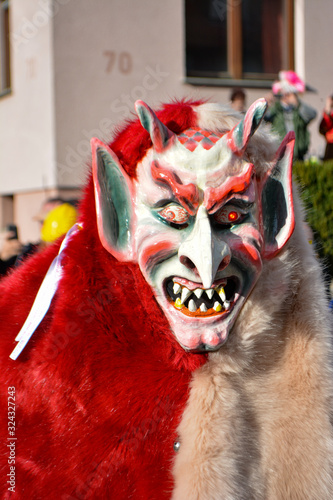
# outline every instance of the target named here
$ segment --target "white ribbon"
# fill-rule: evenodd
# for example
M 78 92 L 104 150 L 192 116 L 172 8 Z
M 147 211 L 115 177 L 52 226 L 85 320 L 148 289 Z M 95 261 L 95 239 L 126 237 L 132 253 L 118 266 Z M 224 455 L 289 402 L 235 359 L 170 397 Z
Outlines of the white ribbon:
M 29 314 L 25 322 L 15 340 L 19 342 L 13 351 L 10 355 L 11 359 L 16 360 L 27 344 L 40 323 L 46 314 L 50 306 L 53 297 L 57 289 L 62 273 L 62 268 L 61 263 L 63 255 L 63 251 L 66 247 L 72 235 L 77 233 L 83 227 L 77 223 L 69 230 L 61 244 L 58 254 L 52 262 L 39 289 Z

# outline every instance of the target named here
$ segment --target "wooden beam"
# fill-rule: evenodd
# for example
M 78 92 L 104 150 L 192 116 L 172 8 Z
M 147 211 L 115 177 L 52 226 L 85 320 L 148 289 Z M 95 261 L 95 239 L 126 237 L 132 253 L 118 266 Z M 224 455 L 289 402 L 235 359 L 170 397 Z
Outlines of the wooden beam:
M 242 79 L 242 6 L 242 2 L 239 0 L 228 0 L 227 21 L 227 31 L 228 53 L 228 67 L 231 78 L 238 79 Z
M 287 59 L 288 69 L 293 70 L 295 69 L 295 65 L 294 42 L 294 0 L 286 0 L 287 5 L 286 6 L 286 13 L 287 35 Z

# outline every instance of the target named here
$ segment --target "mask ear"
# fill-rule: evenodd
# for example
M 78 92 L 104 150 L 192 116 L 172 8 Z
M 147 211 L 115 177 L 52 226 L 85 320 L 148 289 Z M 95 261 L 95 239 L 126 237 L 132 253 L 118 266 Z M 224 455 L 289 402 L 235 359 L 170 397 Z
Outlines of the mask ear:
M 98 230 L 100 239 L 102 244 L 106 249 L 110 253 L 119 261 L 129 261 L 134 259 L 134 253 L 132 241 L 134 221 L 134 189 L 132 181 L 122 167 L 116 155 L 109 148 L 96 138 L 91 140 L 92 153 L 93 175 Z
M 292 171 L 293 153 L 295 141 L 295 136 L 293 132 L 289 132 L 282 142 L 277 154 L 275 163 L 264 179 L 261 198 L 263 219 L 264 239 L 265 246 L 263 256 L 267 259 L 273 258 L 284 246 L 292 234 L 295 226 L 292 187 Z

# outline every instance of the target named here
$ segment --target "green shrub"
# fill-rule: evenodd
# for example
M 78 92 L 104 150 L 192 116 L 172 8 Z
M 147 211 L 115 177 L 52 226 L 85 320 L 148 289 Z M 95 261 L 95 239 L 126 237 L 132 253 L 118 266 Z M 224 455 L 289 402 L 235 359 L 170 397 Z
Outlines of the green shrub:
M 324 264 L 329 275 L 333 278 L 333 160 L 328 161 L 321 163 L 312 160 L 305 162 L 295 162 L 294 167 L 294 176 L 301 188 L 301 195 L 307 211 L 307 221 L 313 231 L 317 252 Z

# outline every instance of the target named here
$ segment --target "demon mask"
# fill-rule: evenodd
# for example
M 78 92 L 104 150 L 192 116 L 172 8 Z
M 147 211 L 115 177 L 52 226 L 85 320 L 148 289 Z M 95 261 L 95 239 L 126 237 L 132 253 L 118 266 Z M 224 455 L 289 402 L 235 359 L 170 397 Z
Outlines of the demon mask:
M 165 315 L 178 342 L 187 350 L 216 350 L 224 343 L 243 306 L 261 274 L 264 260 L 273 258 L 283 247 L 292 233 L 294 224 L 291 182 L 291 172 L 294 138 L 290 133 L 281 145 L 273 165 L 268 166 L 264 174 L 258 175 L 255 163 L 247 160 L 246 150 L 249 140 L 259 126 L 266 109 L 266 100 L 260 99 L 251 106 L 242 121 L 231 130 L 224 133 L 214 130 L 191 128 L 177 135 L 167 128 L 143 101 L 136 102 L 136 109 L 142 125 L 150 134 L 152 146 L 137 167 L 136 179 L 129 177 L 116 156 L 109 148 L 96 139 L 92 140 L 93 156 L 93 168 L 98 228 L 102 245 L 117 259 L 123 261 L 136 261 Z

